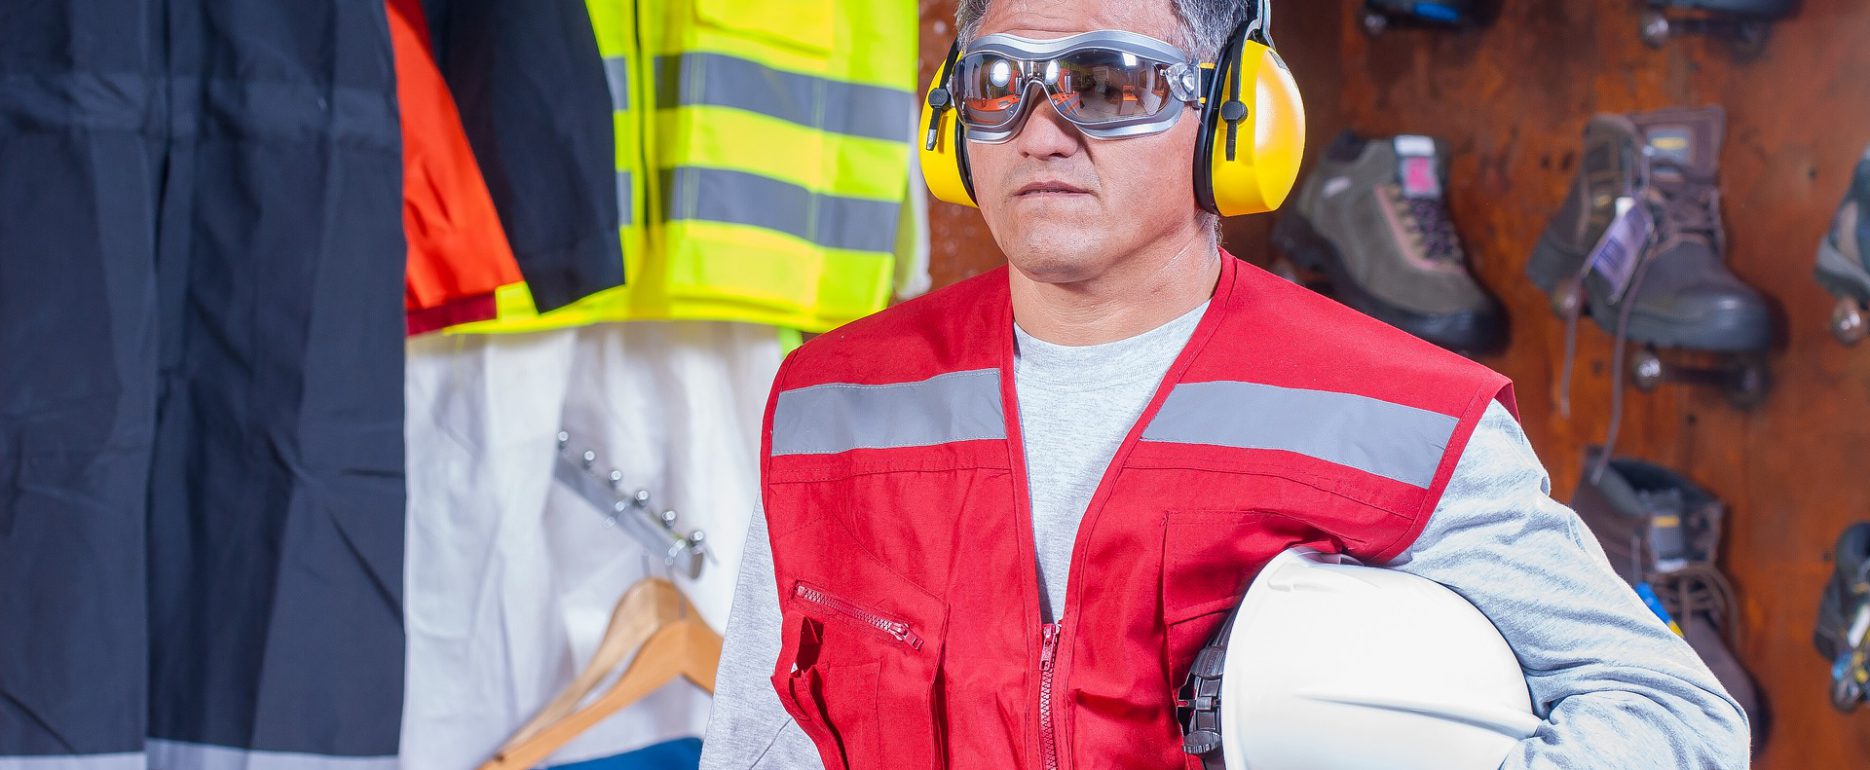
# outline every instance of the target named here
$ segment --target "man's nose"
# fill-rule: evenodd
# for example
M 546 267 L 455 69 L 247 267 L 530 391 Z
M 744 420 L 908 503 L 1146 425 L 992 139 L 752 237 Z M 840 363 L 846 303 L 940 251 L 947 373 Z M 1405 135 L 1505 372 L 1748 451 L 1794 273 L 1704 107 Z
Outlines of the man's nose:
M 1030 157 L 1060 157 L 1072 155 L 1081 147 L 1084 140 L 1083 134 L 1060 113 L 1050 94 L 1036 82 L 1028 86 L 1027 97 L 1036 100 L 1027 108 L 1031 111 L 1015 140 L 1021 154 Z

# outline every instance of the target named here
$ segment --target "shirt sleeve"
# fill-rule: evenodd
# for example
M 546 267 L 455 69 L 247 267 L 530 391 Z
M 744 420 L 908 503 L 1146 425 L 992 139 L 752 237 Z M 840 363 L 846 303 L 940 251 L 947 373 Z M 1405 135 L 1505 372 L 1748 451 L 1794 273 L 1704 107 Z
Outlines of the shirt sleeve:
M 725 634 L 709 724 L 704 741 L 699 770 L 823 770 L 824 766 L 815 746 L 781 705 L 770 681 L 780 651 L 782 620 L 764 512 L 756 508 L 751 520 Z
M 1550 498 L 1550 479 L 1511 413 L 1492 403 L 1464 451 L 1436 510 L 1417 541 L 1388 566 L 1441 583 L 1467 599 L 1492 620 L 1514 651 L 1526 675 L 1535 713 L 1544 721 L 1505 761 L 1501 770 L 1550 770 L 1615 767 L 1627 770 L 1747 768 L 1750 742 L 1746 716 L 1694 651 L 1643 604 L 1632 589 L 1613 572 L 1602 549 L 1572 510 Z

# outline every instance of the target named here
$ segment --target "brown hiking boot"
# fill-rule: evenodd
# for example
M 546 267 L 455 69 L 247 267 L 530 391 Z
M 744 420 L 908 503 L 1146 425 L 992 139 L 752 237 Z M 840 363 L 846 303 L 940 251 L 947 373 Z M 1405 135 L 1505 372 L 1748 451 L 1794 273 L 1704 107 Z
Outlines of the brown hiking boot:
M 1764 742 L 1767 716 L 1753 682 L 1732 651 L 1739 639 L 1739 611 L 1730 582 L 1716 565 L 1725 506 L 1704 489 L 1674 471 L 1649 463 L 1623 458 L 1610 459 L 1594 481 L 1592 469 L 1599 465 L 1599 447 L 1587 450 L 1584 476 L 1577 485 L 1571 505 L 1598 539 L 1616 572 L 1641 593 L 1648 590 L 1660 603 L 1683 636 L 1749 716 L 1755 753 Z

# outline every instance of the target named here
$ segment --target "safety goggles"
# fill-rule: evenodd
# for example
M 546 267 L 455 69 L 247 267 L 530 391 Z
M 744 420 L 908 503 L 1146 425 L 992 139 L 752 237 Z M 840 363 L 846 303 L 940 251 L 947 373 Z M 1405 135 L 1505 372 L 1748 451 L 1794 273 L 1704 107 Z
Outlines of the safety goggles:
M 1015 136 L 1037 100 L 1028 100 L 1035 85 L 1057 112 L 1089 138 L 1111 139 L 1165 132 L 1181 118 L 1183 104 L 1198 105 L 1201 99 L 1202 68 L 1173 45 L 1147 36 L 1119 30 L 1098 30 L 1055 39 L 1037 40 L 1004 33 L 977 38 L 955 62 L 950 85 L 961 122 L 972 141 L 1001 144 Z

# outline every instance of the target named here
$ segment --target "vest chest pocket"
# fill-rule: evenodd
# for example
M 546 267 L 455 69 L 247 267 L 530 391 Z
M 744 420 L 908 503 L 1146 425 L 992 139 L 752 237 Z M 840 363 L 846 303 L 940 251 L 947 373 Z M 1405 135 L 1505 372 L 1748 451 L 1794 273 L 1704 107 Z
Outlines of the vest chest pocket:
M 1327 551 L 1343 551 L 1330 536 L 1306 521 L 1277 512 L 1253 510 L 1186 510 L 1169 512 L 1165 518 L 1161 585 L 1162 619 L 1165 626 L 1164 648 L 1167 694 L 1170 700 L 1183 683 L 1197 653 L 1215 633 L 1250 585 L 1252 579 L 1267 562 L 1290 546 L 1305 545 Z
M 794 581 L 783 599 L 785 635 L 773 683 L 783 705 L 816 744 L 828 770 L 856 768 L 936 768 L 940 766 L 934 685 L 940 661 L 946 611 L 944 603 L 880 567 L 889 580 L 884 583 L 804 580 Z

